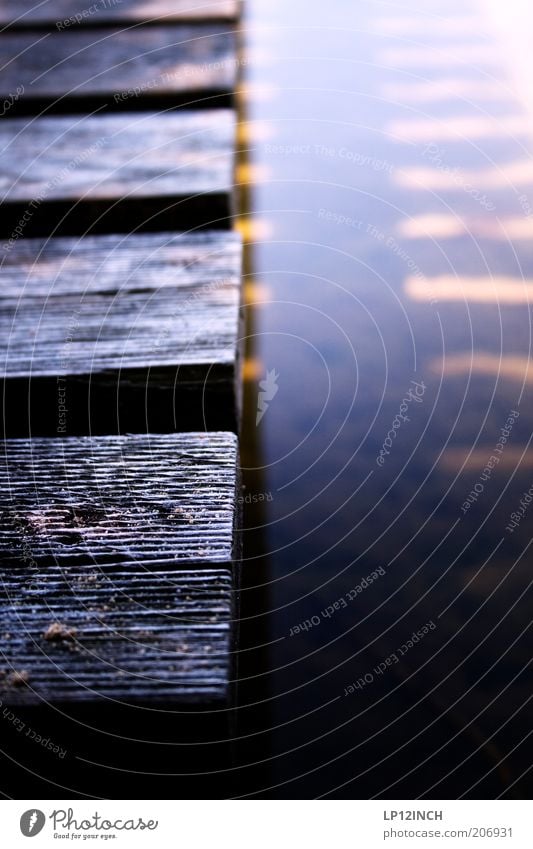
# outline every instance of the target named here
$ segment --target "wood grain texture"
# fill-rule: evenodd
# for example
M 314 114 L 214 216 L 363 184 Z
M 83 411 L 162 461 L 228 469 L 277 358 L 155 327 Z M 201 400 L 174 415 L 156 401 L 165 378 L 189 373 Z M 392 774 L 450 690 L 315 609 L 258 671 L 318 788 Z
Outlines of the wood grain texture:
M 234 435 L 226 433 L 53 439 L 8 440 L 3 443 L 0 470 L 0 502 L 2 529 L 0 544 L 0 562 L 3 568 L 25 564 L 29 568 L 53 565 L 67 566 L 130 562 L 156 569 L 158 562 L 176 568 L 222 565 L 230 569 L 238 558 L 236 494 L 237 480 L 237 441 Z
M 0 697 L 5 705 L 29 705 L 43 701 L 50 703 L 113 700 L 128 704 L 163 702 L 165 706 L 190 702 L 228 701 L 232 673 L 231 648 L 233 585 L 230 570 L 220 568 L 197 571 L 148 571 L 135 567 L 81 569 L 68 567 L 29 570 L 23 567 L 3 569 L 0 593 Z
M 13 28 L 40 27 L 52 29 L 71 29 L 72 27 L 122 23 L 138 23 L 205 20 L 235 20 L 238 16 L 240 3 L 236 0 L 92 0 L 38 0 L 0 0 L 0 25 Z
M 0 543 L 0 698 L 5 705 L 31 706 L 45 702 L 146 704 L 229 703 L 232 687 L 239 554 L 236 501 L 237 473 L 237 440 L 233 435 L 220 433 L 141 437 L 9 440 L 3 444 L 0 483 L 1 528 Z
M 19 436 L 31 432 L 27 415 L 29 398 L 32 433 L 53 434 L 147 430 L 165 431 L 209 426 L 237 429 L 240 403 L 240 312 L 241 238 L 234 233 L 201 232 L 194 234 L 154 234 L 35 240 L 20 239 L 11 250 L 0 250 L 0 374 L 6 399 L 8 433 Z M 59 393 L 69 410 L 58 417 Z
M 89 112 L 102 107 L 131 110 L 145 107 L 173 107 L 186 104 L 192 107 L 210 107 L 230 104 L 236 83 L 238 64 L 234 32 L 211 26 L 160 26 L 125 30 L 96 29 L 49 33 L 5 33 L 0 39 L 0 65 L 3 69 L 0 86 L 0 100 L 10 104 L 7 115 L 59 112 Z M 10 96 L 18 92 L 18 96 L 10 100 Z
M 97 232 L 130 232 L 136 227 L 153 230 L 187 228 L 198 226 L 228 227 L 232 208 L 235 119 L 232 110 L 215 110 L 94 116 L 46 117 L 31 120 L 16 118 L 0 122 L 0 232 L 6 239 L 7 250 L 22 236 L 51 235 L 58 227 L 64 235 L 84 233 L 90 228 Z

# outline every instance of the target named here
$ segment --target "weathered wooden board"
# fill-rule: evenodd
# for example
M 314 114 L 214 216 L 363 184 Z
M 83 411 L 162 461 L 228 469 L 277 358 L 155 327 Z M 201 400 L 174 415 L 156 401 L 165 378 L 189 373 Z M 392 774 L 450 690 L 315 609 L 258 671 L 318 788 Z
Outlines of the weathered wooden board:
M 6 33 L 0 39 L 0 98 L 8 116 L 57 112 L 89 112 L 102 107 L 132 111 L 146 106 L 162 108 L 186 105 L 194 108 L 227 105 L 231 102 L 237 76 L 237 58 L 234 32 L 201 25 L 139 28 L 124 30 L 97 29 L 49 33 Z
M 233 233 L 203 231 L 193 234 L 166 233 L 16 241 L 11 250 L 0 250 L 0 368 L 6 407 L 6 433 L 12 435 L 183 430 L 209 427 L 237 430 L 240 406 L 240 310 L 241 238 Z
M 0 593 L 0 697 L 5 705 L 26 705 L 43 701 L 54 703 L 117 700 L 130 704 L 162 702 L 167 705 L 198 701 L 228 701 L 232 675 L 231 652 L 234 589 L 230 570 L 221 568 L 192 571 L 150 571 L 137 567 L 103 568 L 79 568 L 66 566 L 31 570 L 25 567 L 2 569 Z
M 237 502 L 237 439 L 230 433 L 157 436 L 14 440 L 3 442 L 0 472 L 0 697 L 6 705 L 117 700 L 125 704 L 160 702 L 169 705 L 191 702 L 228 701 L 231 690 L 239 558 Z
M 90 228 L 95 232 L 130 232 L 137 228 L 156 230 L 205 226 L 224 228 L 229 226 L 232 206 L 235 123 L 233 110 L 212 110 L 94 116 L 45 117 L 32 120 L 17 118 L 0 122 L 0 235 L 5 237 L 7 250 L 22 236 L 53 234 L 56 228 L 64 234 L 85 234 Z
M 13 439 L 2 443 L 0 467 L 0 508 L 1 514 L 0 563 L 3 569 L 25 564 L 28 570 L 54 564 L 70 568 L 77 565 L 134 563 L 152 569 L 159 563 L 176 568 L 222 565 L 230 569 L 238 557 L 236 499 L 238 454 L 236 437 L 230 433 L 146 435 L 145 436 Z
M 227 21 L 236 19 L 239 12 L 240 0 L 95 0 L 91 2 L 84 0 L 0 0 L 0 25 L 14 27 L 40 27 L 62 31 L 81 26 L 92 26 L 104 23 L 138 23 L 205 20 L 214 20 Z

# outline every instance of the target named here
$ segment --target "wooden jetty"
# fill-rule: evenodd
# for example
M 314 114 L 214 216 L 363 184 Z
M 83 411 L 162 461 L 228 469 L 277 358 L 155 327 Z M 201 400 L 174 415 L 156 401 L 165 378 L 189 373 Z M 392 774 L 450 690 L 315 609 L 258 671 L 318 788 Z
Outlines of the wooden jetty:
M 238 66 L 234 31 L 220 31 L 220 25 L 163 25 L 144 29 L 103 28 L 44 34 L 32 32 L 6 34 L 0 42 L 0 63 L 3 69 L 0 94 L 1 102 L 18 90 L 19 95 L 10 108 L 15 113 L 34 114 L 80 110 L 89 112 L 103 107 L 131 111 L 146 105 L 173 108 L 183 104 L 196 108 L 232 104 Z
M 110 115 L 39 117 L 34 119 L 14 118 L 0 122 L 0 231 L 8 250 L 20 237 L 86 234 L 170 229 L 229 228 L 233 217 L 233 176 L 235 123 L 233 110 L 216 110 Z
M 204 231 L 189 234 L 159 233 L 18 240 L 11 250 L 0 250 L 0 360 L 4 364 L 3 387 L 5 401 L 4 434 L 13 436 L 125 432 L 136 431 L 163 432 L 186 429 L 237 430 L 240 405 L 240 316 L 241 240 L 235 233 Z M 57 409 L 62 397 L 66 411 Z
M 97 0 L 90 8 L 80 0 L 49 0 L 39 3 L 0 1 L 3 115 L 0 125 L 0 311 L 3 412 L 0 567 L 0 700 L 3 708 L 68 742 L 72 757 L 52 765 L 12 735 L 2 750 L 7 763 L 17 763 L 8 792 L 17 795 L 17 781 L 35 792 L 48 783 L 78 792 L 109 794 L 147 795 L 132 782 L 115 787 L 112 770 L 133 774 L 127 740 L 138 740 L 140 751 L 161 729 L 173 744 L 198 747 L 181 759 L 181 767 L 220 771 L 229 765 L 235 691 L 240 553 L 239 475 L 241 238 L 233 231 L 235 115 L 232 105 L 239 64 L 236 43 L 239 5 L 231 0 L 156 0 L 152 2 Z M 146 768 L 155 776 L 172 770 L 146 750 Z M 144 712 L 157 712 L 158 723 L 147 732 Z
M 92 3 L 88 3 L 84 0 L 41 0 L 37 3 L 32 0 L 0 0 L 0 25 L 8 30 L 29 28 L 33 29 L 42 28 L 63 31 L 73 26 L 86 26 L 106 24 L 141 24 L 145 26 L 155 22 L 226 22 L 235 23 L 239 15 L 239 0 L 148 0 L 96 0 Z

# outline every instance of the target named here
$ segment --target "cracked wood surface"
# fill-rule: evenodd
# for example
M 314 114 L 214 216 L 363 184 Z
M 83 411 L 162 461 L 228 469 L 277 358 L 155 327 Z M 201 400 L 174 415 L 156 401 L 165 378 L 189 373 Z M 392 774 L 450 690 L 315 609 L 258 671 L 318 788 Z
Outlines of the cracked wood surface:
M 237 540 L 237 438 L 230 433 L 157 436 L 11 440 L 2 443 L 1 489 L 2 533 L 0 540 L 0 697 L 5 704 L 31 705 L 46 702 L 118 701 L 122 703 L 163 703 L 167 705 L 191 702 L 228 701 L 231 689 L 239 548 Z

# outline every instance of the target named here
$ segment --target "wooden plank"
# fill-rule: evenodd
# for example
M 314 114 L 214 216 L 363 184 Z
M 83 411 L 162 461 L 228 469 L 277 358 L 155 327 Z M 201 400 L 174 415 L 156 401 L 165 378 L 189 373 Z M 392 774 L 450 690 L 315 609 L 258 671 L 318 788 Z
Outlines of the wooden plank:
M 222 565 L 231 569 L 240 556 L 237 539 L 236 492 L 238 481 L 237 437 L 230 433 L 184 434 L 67 438 L 63 440 L 40 438 L 7 440 L 3 443 L 0 470 L 0 504 L 2 531 L 0 542 L 0 563 L 4 569 L 26 563 L 28 569 L 50 565 L 70 568 L 81 565 L 134 563 L 148 569 L 157 569 L 160 563 L 177 568 Z
M 239 558 L 237 503 L 237 441 L 234 435 L 221 433 L 159 436 L 8 440 L 2 446 L 0 513 L 0 698 L 5 705 L 35 706 L 43 702 L 148 704 L 227 703 L 231 696 Z
M 206 21 L 231 21 L 238 17 L 240 3 L 236 0 L 96 0 L 92 3 L 84 0 L 6 0 L 0 0 L 0 26 L 14 28 L 35 28 L 39 27 L 64 31 L 73 27 L 123 23 L 177 22 L 201 20 Z
M 7 705 L 115 700 L 127 703 L 163 703 L 167 705 L 195 702 L 228 701 L 230 697 L 233 597 L 232 575 L 229 569 L 147 571 L 138 567 L 122 567 L 113 569 L 67 567 L 30 570 L 26 567 L 2 569 L 2 585 L 0 589 L 0 631 L 2 635 L 0 659 L 0 699 Z
M 240 406 L 240 284 L 242 247 L 240 237 L 234 233 L 202 232 L 194 234 L 153 234 L 36 240 L 20 239 L 11 250 L 0 250 L 0 363 L 5 406 L 5 433 L 12 435 L 164 431 L 211 428 L 237 430 Z
M 94 116 L 47 117 L 31 120 L 16 118 L 0 122 L 0 235 L 5 237 L 7 251 L 22 236 L 52 235 L 57 228 L 65 235 L 92 232 L 130 232 L 137 228 L 153 230 L 202 227 L 228 227 L 232 211 L 233 171 L 235 120 L 232 110 L 212 110 Z
M 171 26 L 112 30 L 100 29 L 71 31 L 68 35 L 58 32 L 43 35 L 36 32 L 5 34 L 0 38 L 0 65 L 3 69 L 1 80 L 0 98 L 6 106 L 5 113 L 11 117 L 18 114 L 36 114 L 56 112 L 89 112 L 103 107 L 130 111 L 146 107 L 173 107 L 185 104 L 192 107 L 211 107 L 230 104 L 237 77 L 237 61 L 235 36 L 232 31 L 221 32 L 220 27 L 203 26 Z

